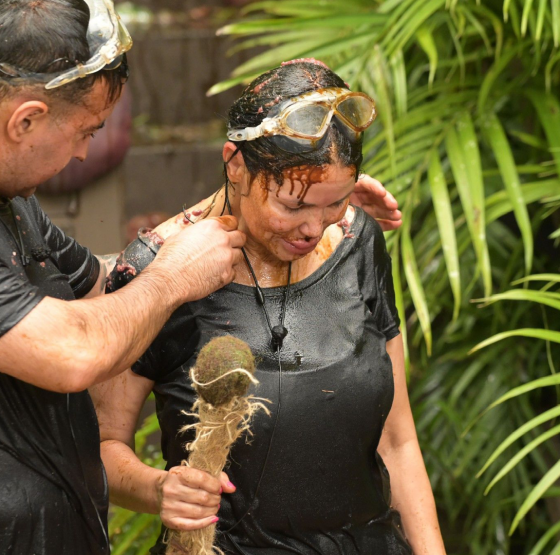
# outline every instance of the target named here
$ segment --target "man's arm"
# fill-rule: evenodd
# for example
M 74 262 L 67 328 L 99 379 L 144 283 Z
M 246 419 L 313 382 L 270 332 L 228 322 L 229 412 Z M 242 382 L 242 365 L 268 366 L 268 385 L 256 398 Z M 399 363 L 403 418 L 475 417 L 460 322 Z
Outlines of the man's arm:
M 244 235 L 236 229 L 236 218 L 228 217 L 210 219 L 185 229 L 166 240 L 153 263 L 125 288 L 110 295 L 68 302 L 46 297 L 18 323 L 0 338 L 0 371 L 42 388 L 60 392 L 81 391 L 94 384 L 112 377 L 130 366 L 146 349 L 174 310 L 184 302 L 201 298 L 229 283 L 234 277 L 232 266 L 240 261 L 242 256 L 239 248 L 244 242 Z

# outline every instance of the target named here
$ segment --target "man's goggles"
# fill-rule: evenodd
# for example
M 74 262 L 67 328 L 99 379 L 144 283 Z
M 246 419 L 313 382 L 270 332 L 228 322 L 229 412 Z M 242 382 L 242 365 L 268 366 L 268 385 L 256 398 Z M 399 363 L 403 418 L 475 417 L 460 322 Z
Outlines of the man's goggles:
M 132 48 L 132 39 L 128 31 L 115 10 L 112 0 L 84 0 L 89 7 L 90 17 L 87 33 L 87 37 L 90 53 L 90 59 L 83 64 L 78 64 L 70 69 L 56 74 L 29 72 L 0 62 L 0 72 L 9 77 L 23 79 L 46 82 L 45 88 L 51 90 L 104 69 L 110 70 L 118 68 L 122 64 L 126 52 Z
M 315 148 L 316 143 L 324 136 L 333 118 L 345 127 L 346 134 L 350 139 L 355 141 L 359 140 L 361 134 L 376 118 L 375 102 L 364 93 L 352 92 L 342 88 L 326 88 L 309 92 L 287 100 L 269 112 L 266 118 L 258 126 L 231 130 L 227 134 L 229 141 L 250 141 L 262 137 L 285 136 L 303 146 L 308 146 Z

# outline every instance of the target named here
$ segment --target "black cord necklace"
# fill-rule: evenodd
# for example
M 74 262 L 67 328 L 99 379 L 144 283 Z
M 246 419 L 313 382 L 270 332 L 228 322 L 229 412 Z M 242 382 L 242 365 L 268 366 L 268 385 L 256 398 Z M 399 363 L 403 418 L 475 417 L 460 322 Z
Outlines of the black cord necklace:
M 291 281 L 292 261 L 288 265 L 288 274 L 287 283 L 284 290 L 280 318 L 280 324 L 273 326 L 266 306 L 265 296 L 259 283 L 245 248 L 242 247 L 241 249 L 246 265 L 255 284 L 255 293 L 257 302 L 263 309 L 266 321 L 272 336 L 272 349 L 275 351 L 281 349 L 283 344 L 284 339 L 287 335 L 288 331 L 284 324 L 285 320 L 286 308 Z M 231 216 L 232 211 L 228 193 L 228 181 L 226 181 L 225 190 L 225 202 Z
M 241 248 L 246 264 L 255 284 L 255 289 L 256 301 L 263 309 L 268 326 L 272 336 L 272 340 L 271 344 L 272 350 L 276 352 L 279 370 L 278 375 L 278 402 L 271 434 L 264 462 L 258 479 L 253 498 L 245 512 L 242 515 L 235 523 L 222 533 L 227 536 L 234 545 L 236 544 L 230 534 L 233 529 L 237 527 L 256 505 L 261 485 L 270 456 L 278 423 L 281 410 L 282 388 L 282 378 L 283 374 L 281 357 L 280 353 L 284 339 L 288 333 L 287 329 L 284 325 L 287 303 L 291 281 L 291 275 L 292 263 L 290 262 L 288 266 L 288 275 L 287 284 L 284 290 L 280 319 L 280 324 L 276 326 L 272 326 L 266 306 L 265 298 L 247 254 L 244 248 Z M 222 215 L 225 211 L 226 206 L 231 216 L 232 211 L 228 193 L 229 178 L 226 171 L 225 194 L 225 200 Z

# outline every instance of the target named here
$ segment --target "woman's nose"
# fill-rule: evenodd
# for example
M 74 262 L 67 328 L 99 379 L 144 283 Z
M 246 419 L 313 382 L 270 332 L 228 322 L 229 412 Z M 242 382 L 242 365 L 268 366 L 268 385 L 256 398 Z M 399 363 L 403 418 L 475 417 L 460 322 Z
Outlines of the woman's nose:
M 322 211 L 311 215 L 310 213 L 304 224 L 300 226 L 300 230 L 305 236 L 310 237 L 318 237 L 322 236 L 324 229 L 324 216 Z

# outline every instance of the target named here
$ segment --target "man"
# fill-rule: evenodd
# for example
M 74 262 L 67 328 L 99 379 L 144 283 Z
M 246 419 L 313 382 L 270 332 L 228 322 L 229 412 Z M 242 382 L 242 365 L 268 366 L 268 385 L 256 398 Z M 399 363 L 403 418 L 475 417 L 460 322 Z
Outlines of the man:
M 131 44 L 125 29 L 120 25 L 108 0 L 28 0 L 0 1 L 0 554 L 95 555 L 109 553 L 106 529 L 107 497 L 105 478 L 99 455 L 99 430 L 87 388 L 125 370 L 142 354 L 173 311 L 182 303 L 203 297 L 233 280 L 232 265 L 239 261 L 244 238 L 232 217 L 203 221 L 166 240 L 154 262 L 134 282 L 114 294 L 102 296 L 107 271 L 114 266 L 115 256 L 97 258 L 52 224 L 33 196 L 36 186 L 61 170 L 72 157 L 84 160 L 92 134 L 104 124 L 119 96 L 127 71 L 125 53 Z M 396 202 L 372 181 L 362 192 L 391 228 L 400 225 Z M 219 491 L 219 482 L 209 476 L 196 476 L 196 488 Z
M 82 0 L 14 0 L 0 4 L 0 554 L 100 554 L 109 552 L 106 530 L 107 492 L 100 458 L 97 420 L 86 388 L 127 368 L 143 352 L 175 308 L 186 301 L 199 298 L 229 282 L 233 278 L 232 265 L 239 258 L 244 238 L 231 217 L 205 222 L 168 239 L 151 267 L 120 294 L 84 299 L 102 292 L 107 268 L 114 266 L 114 258 L 100 261 L 53 225 L 32 196 L 36 186 L 61 170 L 72 157 L 84 160 L 92 134 L 103 125 L 120 94 L 127 64 L 121 51 L 120 67 L 93 72 L 83 79 L 70 80 L 58 88 L 46 89 L 45 84 L 60 76 L 67 80 L 77 68 L 86 67 L 94 52 L 88 32 L 89 8 Z M 92 3 L 91 13 L 101 12 L 95 23 L 108 27 L 116 22 L 103 0 Z

